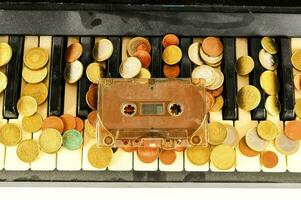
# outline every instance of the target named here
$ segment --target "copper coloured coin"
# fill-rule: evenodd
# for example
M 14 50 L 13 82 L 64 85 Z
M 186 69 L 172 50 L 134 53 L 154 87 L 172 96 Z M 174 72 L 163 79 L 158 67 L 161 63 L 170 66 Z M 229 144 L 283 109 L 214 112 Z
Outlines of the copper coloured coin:
M 145 163 L 151 163 L 153 162 L 158 158 L 159 154 L 159 148 L 147 147 L 138 147 L 137 151 L 137 155 L 140 160 L 141 161 Z
M 212 95 L 213 97 L 217 97 L 221 95 L 223 91 L 223 86 L 222 86 L 217 89 L 213 90 L 209 90 L 209 91 Z
M 93 127 L 96 127 L 97 119 L 97 111 L 95 110 L 96 111 L 91 111 L 88 115 L 88 120 L 91 125 L 93 125 Z
M 208 37 L 204 39 L 202 43 L 202 49 L 207 55 L 212 57 L 216 57 L 221 55 L 223 51 L 223 45 L 220 39 L 215 37 Z
M 140 61 L 142 65 L 142 67 L 147 68 L 150 66 L 151 62 L 151 57 L 149 52 L 143 50 L 139 50 L 134 53 L 134 57 L 137 57 Z
M 159 158 L 162 163 L 166 165 L 170 165 L 175 162 L 176 158 L 176 154 L 175 150 L 161 150 L 160 155 L 159 153 Z
M 162 42 L 163 47 L 165 48 L 171 45 L 175 45 L 178 46 L 179 44 L 179 38 L 174 34 L 168 34 L 164 36 Z
M 84 123 L 82 119 L 78 117 L 75 117 L 76 124 L 75 129 L 79 131 L 79 132 L 83 131 L 84 127 Z
M 96 110 L 97 108 L 97 87 L 93 87 L 89 89 L 86 94 L 86 101 L 88 105 L 92 110 Z
M 71 129 L 75 129 L 76 125 L 76 121 L 74 117 L 72 115 L 68 114 L 64 114 L 60 116 L 60 118 L 63 122 L 64 126 L 64 131 L 70 130 Z
M 289 138 L 295 141 L 301 139 L 301 122 L 299 121 L 289 121 L 285 126 L 285 135 Z
M 180 69 L 179 65 L 175 64 L 177 65 L 170 65 L 164 64 L 163 68 L 163 72 L 166 77 L 169 78 L 176 78 L 178 77 L 180 73 Z
M 209 92 L 206 92 L 206 102 L 208 111 L 210 111 L 212 107 L 213 107 L 215 103 L 215 99 L 213 95 Z
M 186 147 L 180 146 L 178 148 L 177 146 L 174 150 L 177 152 L 184 152 L 186 149 Z
M 265 151 L 261 153 L 261 157 L 260 155 L 262 165 L 266 167 L 267 168 L 274 168 L 278 163 L 278 158 L 277 154 L 272 151 Z
M 55 116 L 50 116 L 46 118 L 43 121 L 41 128 L 43 130 L 50 128 L 51 128 L 58 130 L 61 134 L 64 130 L 64 126 L 63 122 L 59 117 Z
M 122 150 L 129 153 L 135 152 L 137 149 L 137 147 L 121 147 Z
M 96 88 L 99 86 L 96 84 L 91 84 L 89 87 L 89 89 Z
M 83 48 L 81 44 L 77 42 L 72 44 L 67 48 L 67 50 L 65 56 L 65 58 L 66 62 L 71 63 L 72 63 L 78 59 L 79 59 L 83 52 Z
M 245 137 L 243 137 L 239 142 L 239 149 L 243 155 L 247 156 L 248 157 L 252 157 L 257 156 L 260 152 L 255 151 L 248 147 L 248 146 L 245 140 Z

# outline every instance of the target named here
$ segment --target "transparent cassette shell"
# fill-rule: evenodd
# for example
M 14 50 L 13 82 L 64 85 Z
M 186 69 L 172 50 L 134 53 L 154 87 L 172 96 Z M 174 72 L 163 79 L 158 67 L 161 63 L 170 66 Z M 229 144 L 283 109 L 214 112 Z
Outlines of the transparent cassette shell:
M 207 145 L 207 115 L 206 92 L 203 79 L 119 79 L 106 78 L 100 79 L 98 91 L 98 112 L 97 135 L 97 141 L 98 145 L 114 147 L 137 147 L 141 146 L 158 147 L 168 149 L 173 149 L 179 147 L 185 147 L 193 145 Z

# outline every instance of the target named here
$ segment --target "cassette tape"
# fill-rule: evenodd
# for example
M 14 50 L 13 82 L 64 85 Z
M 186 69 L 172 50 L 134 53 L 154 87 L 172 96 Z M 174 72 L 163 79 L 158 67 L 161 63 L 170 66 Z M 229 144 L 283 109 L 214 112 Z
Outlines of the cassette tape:
M 156 147 L 170 149 L 195 145 L 207 145 L 207 119 L 206 92 L 203 79 L 117 79 L 105 78 L 100 80 L 98 91 L 98 112 L 97 135 L 97 141 L 98 145 L 115 147 L 137 147 L 141 146 Z

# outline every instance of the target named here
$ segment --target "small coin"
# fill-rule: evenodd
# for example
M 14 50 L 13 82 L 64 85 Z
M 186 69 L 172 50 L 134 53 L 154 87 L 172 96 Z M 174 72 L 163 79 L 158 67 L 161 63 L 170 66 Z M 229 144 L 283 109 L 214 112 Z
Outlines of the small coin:
M 278 158 L 277 154 L 272 151 L 265 151 L 261 153 L 261 157 L 260 155 L 262 165 L 267 168 L 274 168 L 278 163 Z
M 133 38 L 128 42 L 127 47 L 127 51 L 130 56 L 134 56 L 134 53 L 138 50 L 144 50 L 148 52 L 152 51 L 151 50 L 151 45 L 149 41 L 145 38 L 141 37 L 135 37 Z
M 102 39 L 98 41 L 97 41 L 95 45 L 94 44 L 93 52 L 93 56 L 96 61 L 101 62 L 106 60 L 110 58 L 113 53 L 113 49 L 114 49 L 113 45 L 111 41 L 107 39 Z
M 206 93 L 206 107 L 208 112 L 211 110 L 215 103 L 215 99 L 211 93 L 207 92 Z
M 81 133 L 78 131 L 74 129 L 70 129 L 70 130 L 65 131 L 63 135 L 63 145 L 66 149 L 71 150 L 76 150 L 80 148 L 81 148 L 83 142 L 83 138 Z
M 37 143 L 31 139 L 27 139 L 20 142 L 20 143 L 17 148 L 17 154 L 18 158 L 24 162 L 28 163 L 32 162 L 38 158 L 40 151 L 39 147 Z
M 229 169 L 235 165 L 236 159 L 236 153 L 232 146 L 226 144 L 222 144 L 215 147 L 213 149 L 210 156 L 210 160 L 215 167 L 221 170 L 225 170 Z
M 276 137 L 275 142 L 275 148 L 281 153 L 285 155 L 289 155 L 293 154 L 299 150 L 300 146 L 300 141 L 294 141 L 290 139 L 284 134 L 280 134 Z
M 252 157 L 256 156 L 261 152 L 254 151 L 253 149 L 249 148 L 245 140 L 245 137 L 243 137 L 239 142 L 239 149 L 242 154 L 248 157 Z
M 74 129 L 76 126 L 76 121 L 74 117 L 72 115 L 68 114 L 64 114 L 60 116 L 60 118 L 62 121 L 64 125 L 64 131 L 71 130 L 69 129 Z
M 24 117 L 22 120 L 22 125 L 25 130 L 29 132 L 33 133 L 41 129 L 43 121 L 42 116 L 38 113 L 33 114 L 35 115 Z
M 8 80 L 6 75 L 4 73 L 0 72 L 0 94 L 6 89 Z
M 159 148 L 148 147 L 140 146 L 142 147 L 138 147 L 137 151 L 137 155 L 140 161 L 144 162 L 145 163 L 151 163 L 158 159 L 159 153 Z
M 258 134 L 262 139 L 270 141 L 275 139 L 277 137 L 278 133 L 278 129 L 276 125 L 272 122 L 267 120 L 260 122 L 257 127 L 257 132 Z
M 272 55 L 267 52 L 263 49 L 261 49 L 261 51 L 259 53 L 259 60 L 261 64 L 265 69 L 270 70 L 275 70 L 277 68 L 278 64 L 278 57 L 276 55 Z
M 295 88 L 299 91 L 301 91 L 301 73 L 299 73 L 295 75 L 294 78 L 294 84 Z
M 199 66 L 204 64 L 200 56 L 200 50 L 201 44 L 199 42 L 195 42 L 191 44 L 188 49 L 188 56 L 192 63 L 194 63 L 194 64 Z
M 112 149 L 108 147 L 100 146 L 99 147 L 95 144 L 91 146 L 88 151 L 88 160 L 93 167 L 100 169 L 108 167 L 108 166 L 111 162 L 112 161 L 113 153 Z
M 64 126 L 63 122 L 59 117 L 55 116 L 48 116 L 48 117 L 44 119 L 42 125 L 41 124 L 41 129 L 44 130 L 50 128 L 51 128 L 58 130 L 61 134 L 64 130 Z
M 91 125 L 95 127 L 96 127 L 97 119 L 97 111 L 95 110 L 93 111 L 91 111 L 88 115 L 88 120 Z
M 177 152 L 183 152 L 187 149 L 186 148 L 185 146 L 178 146 L 173 149 Z
M 150 66 L 151 62 L 151 56 L 149 52 L 143 50 L 139 50 L 134 53 L 134 57 L 137 57 L 140 61 L 142 65 L 142 67 L 147 68 Z
M 227 133 L 226 139 L 223 142 L 223 144 L 227 144 L 233 147 L 237 146 L 237 145 L 239 141 L 239 135 L 235 127 L 231 126 L 232 125 L 225 124 L 224 126 L 226 127 Z
M 178 37 L 174 34 L 166 34 L 163 38 L 162 40 L 162 44 L 164 48 L 165 48 L 171 45 L 175 45 L 177 46 L 179 45 L 179 41 Z
M 168 46 L 168 47 L 164 49 L 162 56 L 164 62 L 169 65 L 174 65 L 176 64 L 181 60 L 182 56 L 182 52 L 180 48 L 178 46 L 174 45 L 172 45 Z
M 214 82 L 206 88 L 209 90 L 214 90 L 219 88 L 223 85 L 224 81 L 224 76 L 220 69 L 213 69 L 214 78 Z
M 29 96 L 22 96 L 17 103 L 17 107 L 18 113 L 24 116 L 30 116 L 36 113 L 37 111 L 38 106 L 37 102 L 33 97 Z
M 202 48 L 205 53 L 209 56 L 214 57 L 216 57 L 222 54 L 223 52 L 223 45 L 220 39 L 215 37 L 208 37 L 204 39 L 202 43 Z
M 224 100 L 222 96 L 221 95 L 219 96 L 215 99 L 215 103 L 214 105 L 210 110 L 210 112 L 217 112 L 221 110 L 224 104 Z
M 294 110 L 298 118 L 301 118 L 301 99 L 296 99 L 295 101 Z
M 301 139 L 301 122 L 299 121 L 293 120 L 295 121 L 290 121 L 286 123 L 284 131 L 286 136 L 292 140 L 296 141 Z
M 24 60 L 25 65 L 30 69 L 33 70 L 41 69 L 43 67 L 47 64 L 48 60 L 49 59 L 48 54 L 44 49 L 40 48 L 31 48 L 25 53 Z
M 261 40 L 261 44 L 264 49 L 269 53 L 272 54 L 276 54 L 278 51 L 278 47 L 274 39 L 273 39 L 269 37 L 263 37 Z
M 119 72 L 121 76 L 121 77 L 126 78 L 133 78 L 138 75 L 141 69 L 142 65 L 139 59 L 135 57 L 129 57 L 123 62 L 122 62 L 119 68 Z
M 83 48 L 81 44 L 77 42 L 74 43 L 69 46 L 68 47 L 66 52 L 65 57 L 66 62 L 71 63 L 72 63 L 79 59 L 83 52 Z
M 237 74 L 242 75 L 248 75 L 254 68 L 255 64 L 253 58 L 249 56 L 241 56 L 236 62 L 235 67 Z
M 13 124 L 4 124 L 0 129 L 0 143 L 1 143 L 6 146 L 14 146 L 18 144 L 21 140 L 22 139 L 22 135 L 21 131 L 17 125 Z
M 1 42 L 0 45 L 0 67 L 1 67 L 7 64 L 10 60 L 12 56 L 12 50 L 11 46 L 7 43 L 5 42 Z
M 140 72 L 139 73 L 136 77 L 136 78 L 147 79 L 151 78 L 151 74 L 148 69 L 145 68 L 141 68 Z
M 247 144 L 249 148 L 254 149 L 252 150 L 257 151 L 261 152 L 264 151 L 267 147 L 269 143 L 269 141 L 267 141 L 261 138 L 258 134 L 256 128 L 251 128 L 251 129 L 247 131 L 245 138 L 246 144 Z
M 83 67 L 82 63 L 79 61 L 77 60 L 71 63 L 67 63 L 64 72 L 64 78 L 66 82 L 71 84 L 75 83 L 82 77 L 84 68 Z
M 217 97 L 221 95 L 223 91 L 223 84 L 222 86 L 214 90 L 210 90 L 209 92 L 214 96 L 212 97 Z
M 47 76 L 48 72 L 46 67 L 38 69 L 39 70 L 32 70 L 26 67 L 23 67 L 22 72 L 22 76 L 25 81 L 29 83 L 38 83 L 43 81 Z
M 261 99 L 261 95 L 258 89 L 255 87 L 251 85 L 248 85 L 243 87 L 238 91 L 237 98 L 237 103 L 240 108 L 247 111 L 250 111 L 256 108 L 259 104 Z
M 223 56 L 223 54 L 220 55 L 216 57 L 211 57 L 206 54 L 203 50 L 204 49 L 200 48 L 199 53 L 201 58 L 206 64 L 211 66 L 212 67 L 217 67 L 221 64 Z
M 217 145 L 222 144 L 225 140 L 227 136 L 227 132 L 226 128 L 222 123 L 216 122 L 210 122 L 212 123 L 208 124 L 208 143 L 213 145 Z
M 180 73 L 180 69 L 179 65 L 175 64 L 176 65 L 172 65 L 164 64 L 163 67 L 163 74 L 168 78 L 176 78 L 178 77 Z
M 275 74 L 274 72 L 270 71 L 266 71 L 262 73 L 260 77 L 260 84 L 265 93 L 269 95 L 277 95 L 277 94 L 279 91 L 279 80 Z
M 159 154 L 159 158 L 162 163 L 166 165 L 170 165 L 174 163 L 176 159 L 177 156 L 175 151 L 173 150 L 161 150 Z
M 132 147 L 128 146 L 126 147 L 119 147 L 124 151 L 130 153 L 137 151 L 137 147 Z
M 189 161 L 195 165 L 202 165 L 208 162 L 210 157 L 210 150 L 208 146 L 207 147 L 203 146 L 191 146 L 193 147 L 188 147 L 186 153 L 187 157 L 189 160 Z
M 275 116 L 279 115 L 279 114 L 281 110 L 281 105 L 277 97 L 275 96 L 268 96 L 265 103 L 265 108 L 270 115 Z
M 89 89 L 88 90 L 86 94 L 86 101 L 88 106 L 93 110 L 97 110 L 97 93 L 98 89 L 97 87 L 93 87 Z
M 37 83 L 35 84 L 26 84 L 23 89 L 22 92 L 22 96 L 30 96 L 34 98 L 37 102 L 38 105 L 40 105 L 45 102 L 48 96 L 48 91 L 47 86 L 43 83 Z
M 78 117 L 75 117 L 76 125 L 75 129 L 78 131 L 81 131 L 79 132 L 83 131 L 84 127 L 84 123 L 82 119 Z
M 42 131 L 40 136 L 39 139 L 39 143 L 40 147 L 43 152 L 51 154 L 56 153 L 58 152 L 62 145 L 63 140 L 62 139 L 61 133 L 57 130 L 52 128 L 47 128 Z
M 101 63 L 97 63 L 96 62 L 89 64 L 87 67 L 86 71 L 86 75 L 90 82 L 95 83 L 93 84 L 98 84 L 100 78 L 104 78 L 105 76 L 105 68 L 103 64 Z
M 88 122 L 85 124 L 85 133 L 88 133 L 89 136 L 93 138 L 96 138 L 96 128 Z
M 213 84 L 215 80 L 215 76 L 214 71 L 210 66 L 206 65 L 201 65 L 203 66 L 199 66 L 193 69 L 191 76 L 193 78 L 201 78 L 205 80 L 205 87 L 207 87 Z
M 301 71 L 301 50 L 298 50 L 294 51 L 291 58 L 291 62 L 293 66 L 296 70 Z

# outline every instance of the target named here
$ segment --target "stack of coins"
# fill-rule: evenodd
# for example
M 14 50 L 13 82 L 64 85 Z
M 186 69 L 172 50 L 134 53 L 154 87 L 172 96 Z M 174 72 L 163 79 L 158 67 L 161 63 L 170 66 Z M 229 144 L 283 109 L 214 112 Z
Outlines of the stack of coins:
M 7 64 L 8 64 L 11 59 L 12 55 L 12 49 L 10 45 L 7 43 L 3 42 L 1 43 L 0 44 L 0 66 L 1 68 Z M 8 82 L 6 74 L 2 72 L 0 72 L 0 94 L 4 91 L 7 85 L 7 81 Z

